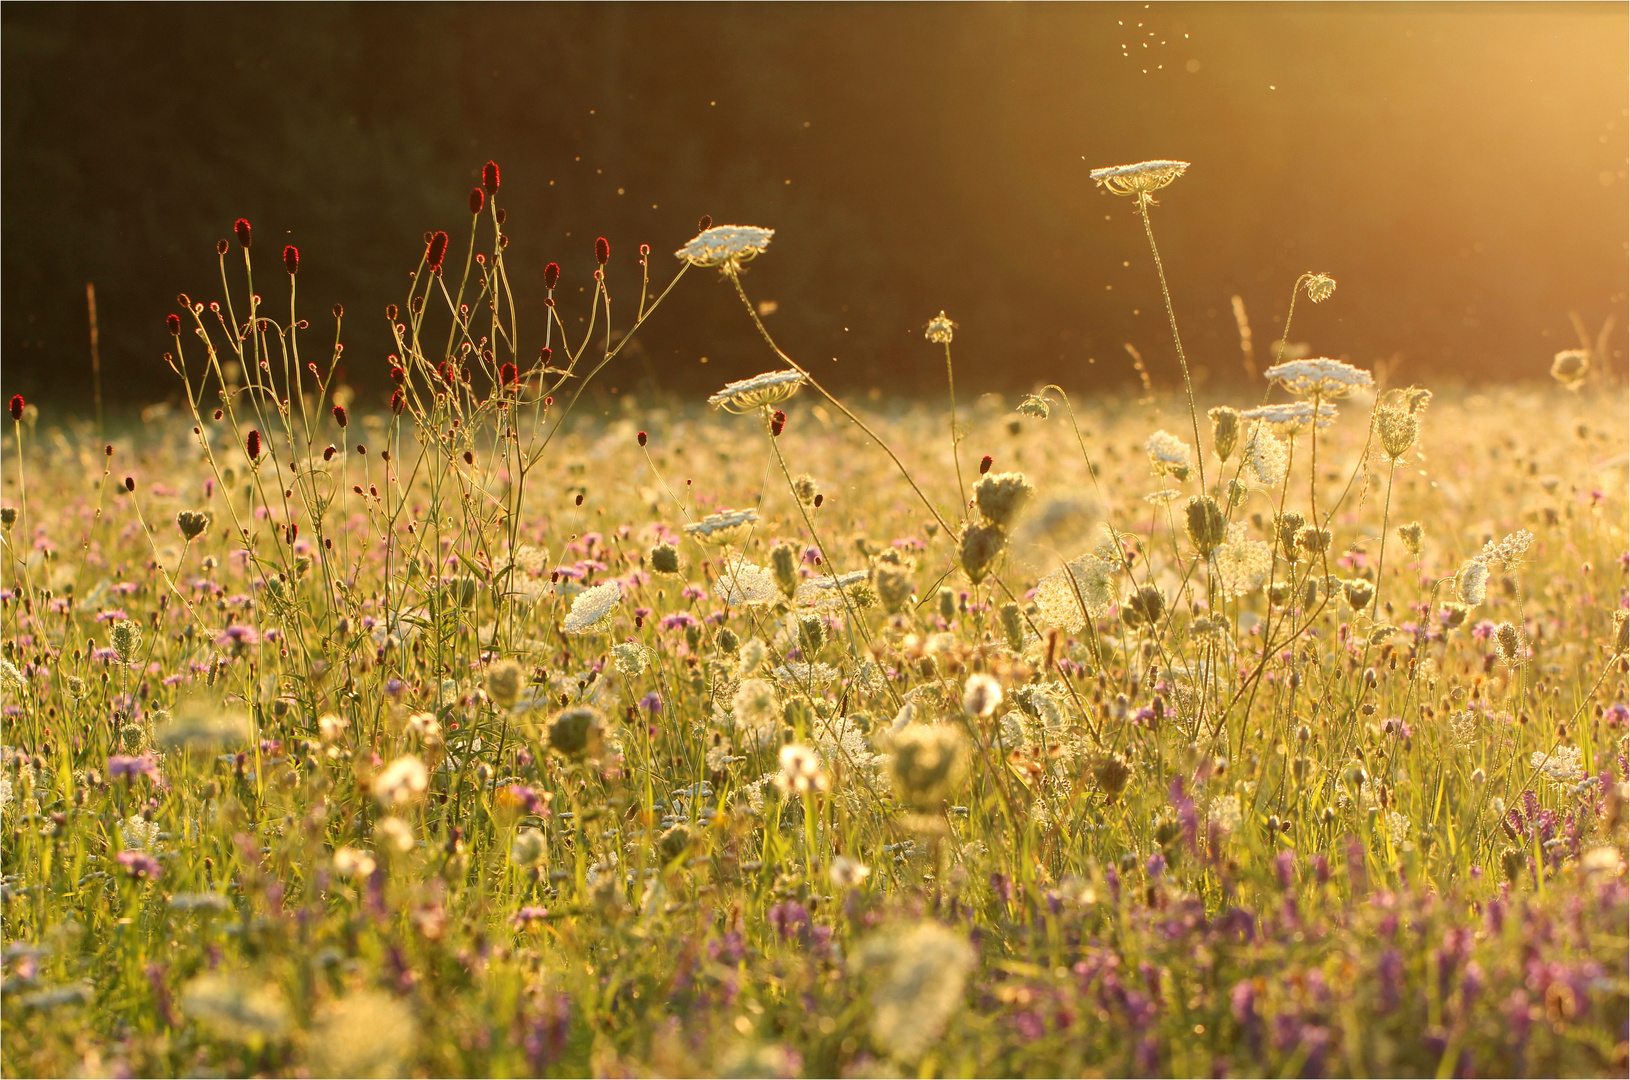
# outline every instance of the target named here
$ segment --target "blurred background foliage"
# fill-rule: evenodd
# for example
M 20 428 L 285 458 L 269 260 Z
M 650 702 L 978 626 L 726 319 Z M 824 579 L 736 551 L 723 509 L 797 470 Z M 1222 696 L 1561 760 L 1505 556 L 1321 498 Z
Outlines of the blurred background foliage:
M 624 327 L 636 297 L 638 244 L 651 243 L 655 278 L 664 282 L 699 215 L 776 228 L 776 242 L 746 280 L 755 298 L 776 303 L 769 324 L 792 354 L 837 386 L 940 393 L 944 363 L 921 329 L 943 307 L 958 323 L 959 382 L 972 391 L 1025 389 L 1037 381 L 1117 388 L 1135 379 L 1123 342 L 1144 352 L 1158 386 L 1176 382 L 1175 357 L 1132 203 L 1094 191 L 1088 169 L 1161 156 L 1194 162 L 1154 216 L 1190 355 L 1212 385 L 1244 379 L 1230 296 L 1242 295 L 1263 354 L 1299 272 L 1325 270 L 1341 282 L 1335 301 L 1299 316 L 1294 338 L 1364 366 L 1394 357 L 1401 381 L 1541 376 L 1553 351 L 1576 344 L 1570 308 L 1594 331 L 1626 298 L 1627 19 L 1625 5 L 395 5 L 7 5 L 3 18 L 3 372 L 5 388 L 77 406 L 90 394 L 85 282 L 98 289 L 105 393 L 112 402 L 175 396 L 163 323 L 179 290 L 205 300 L 221 295 L 213 247 L 239 215 L 255 223 L 260 289 L 277 310 L 287 303 L 280 246 L 300 246 L 299 297 L 319 339 L 331 333 L 330 305 L 344 302 L 347 376 L 374 401 L 386 388 L 384 305 L 401 297 L 428 228 L 466 229 L 465 197 L 488 157 L 500 162 L 523 336 L 542 338 L 542 266 L 560 262 L 567 320 L 575 325 L 598 234 L 613 243 L 610 285 Z M 694 272 L 605 386 L 702 392 L 772 365 L 727 287 Z

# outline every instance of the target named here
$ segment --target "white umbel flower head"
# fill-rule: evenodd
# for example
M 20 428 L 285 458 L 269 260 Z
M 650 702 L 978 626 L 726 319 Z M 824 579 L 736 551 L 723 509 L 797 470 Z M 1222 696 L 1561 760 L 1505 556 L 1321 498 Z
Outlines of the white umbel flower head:
M 705 230 L 674 253 L 678 259 L 699 267 L 719 267 L 734 269 L 763 253 L 774 234 L 774 230 L 751 226 L 719 225 Z
M 956 324 L 948 317 L 943 309 L 938 315 L 928 323 L 925 329 L 925 337 L 930 343 L 939 344 L 948 344 L 952 342 Z
M 842 889 L 857 887 L 871 874 L 871 868 L 847 856 L 840 855 L 833 859 L 829 872 L 829 878 L 835 888 Z
M 1479 559 L 1466 562 L 1459 575 L 1456 585 L 1457 600 L 1468 607 L 1474 607 L 1484 602 L 1489 573 L 1487 565 Z
M 574 598 L 572 608 L 562 624 L 562 631 L 571 634 L 588 634 L 604 632 L 609 626 L 616 606 L 622 598 L 620 585 L 613 580 L 586 590 Z
M 1161 429 L 1151 435 L 1144 445 L 1154 471 L 1160 475 L 1172 475 L 1185 480 L 1192 465 L 1192 448 L 1180 438 Z
M 1230 598 L 1237 598 L 1262 589 L 1273 567 L 1272 548 L 1266 542 L 1240 539 L 1219 546 L 1213 554 L 1213 561 L 1221 591 Z
M 1271 367 L 1263 374 L 1268 380 L 1279 383 L 1292 394 L 1304 397 L 1316 397 L 1327 400 L 1341 398 L 1356 390 L 1373 387 L 1373 378 L 1369 372 L 1337 360 L 1326 358 L 1311 358 L 1282 362 Z
M 718 580 L 719 596 L 727 604 L 733 606 L 760 606 L 776 602 L 781 595 L 773 573 L 766 568 L 738 559 L 728 563 L 721 569 Z
M 1259 483 L 1271 486 L 1284 482 L 1289 463 L 1286 447 L 1270 425 L 1258 422 L 1251 429 L 1242 448 L 1243 460 Z
M 804 372 L 795 368 L 758 374 L 748 379 L 730 382 L 719 392 L 707 398 L 709 404 L 733 413 L 743 414 L 791 399 L 809 376 Z
M 709 515 L 698 521 L 684 525 L 681 530 L 687 535 L 703 543 L 718 546 L 730 546 L 746 537 L 759 519 L 757 510 L 752 508 L 738 510 L 726 509 Z
M 1549 753 L 1535 752 L 1531 755 L 1531 767 L 1544 773 L 1555 783 L 1566 785 L 1577 783 L 1585 775 L 1582 754 L 1578 747 L 1564 745 L 1558 746 Z
M 977 962 L 977 954 L 964 936 L 933 921 L 925 921 L 907 929 L 882 932 L 864 942 L 853 960 L 854 967 L 876 974 L 872 992 L 871 1034 L 876 1043 L 899 1062 L 917 1061 L 940 1034 L 961 1003 L 967 975 Z
M 1123 195 L 1136 195 L 1141 199 L 1146 198 L 1153 192 L 1166 186 L 1182 175 L 1189 166 L 1188 162 L 1172 160 L 1152 160 L 1134 164 L 1094 169 L 1090 175 L 1092 180 L 1112 194 Z
M 866 583 L 868 574 L 864 571 L 854 571 L 841 575 L 816 578 L 799 585 L 794 597 L 795 603 L 802 610 L 833 611 L 846 610 L 844 595 L 849 594 L 849 603 L 858 603 L 854 591 Z
M 1338 415 L 1336 407 L 1323 401 L 1318 403 L 1316 422 L 1314 403 L 1305 401 L 1287 403 L 1275 403 L 1244 410 L 1241 418 L 1269 426 L 1287 436 L 1293 436 L 1311 423 L 1320 429 L 1328 428 Z
M 1088 616 L 1095 619 L 1106 614 L 1114 599 L 1112 577 L 1119 568 L 1117 563 L 1093 554 L 1078 557 L 1040 580 L 1034 595 L 1045 625 L 1071 633 L 1081 630 Z

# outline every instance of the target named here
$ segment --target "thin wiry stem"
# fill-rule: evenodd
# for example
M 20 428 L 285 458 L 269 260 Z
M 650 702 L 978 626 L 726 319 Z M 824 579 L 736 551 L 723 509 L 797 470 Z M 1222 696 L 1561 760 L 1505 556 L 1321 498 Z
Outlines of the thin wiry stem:
M 1145 193 L 1138 198 L 1138 207 L 1157 270 L 1177 354 L 1184 381 L 1195 441 L 1202 492 L 1207 488 L 1204 465 L 1204 453 L 1200 452 L 1201 442 L 1197 410 L 1189 369 L 1178 329 L 1175 313 L 1162 263 L 1155 240 L 1147 207 L 1150 200 Z

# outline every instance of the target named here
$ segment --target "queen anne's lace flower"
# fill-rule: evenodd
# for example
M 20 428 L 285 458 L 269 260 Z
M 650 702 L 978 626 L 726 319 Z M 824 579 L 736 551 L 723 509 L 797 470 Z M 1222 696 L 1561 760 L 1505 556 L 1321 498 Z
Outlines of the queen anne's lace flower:
M 709 515 L 696 522 L 683 525 L 682 532 L 701 542 L 721 546 L 731 545 L 744 538 L 759 519 L 756 508 L 737 510 L 725 509 Z
M 705 230 L 674 253 L 678 259 L 700 267 L 726 267 L 735 268 L 763 253 L 774 234 L 774 230 L 751 226 L 721 225 Z
M 1288 455 L 1284 444 L 1270 426 L 1264 423 L 1256 423 L 1252 428 L 1244 444 L 1242 452 L 1243 460 L 1259 483 L 1275 487 L 1284 481 L 1288 467 Z
M 1544 772 L 1553 782 L 1563 785 L 1571 785 L 1577 783 L 1585 774 L 1581 750 L 1577 747 L 1564 745 L 1557 747 L 1548 754 L 1541 752 L 1534 752 L 1531 756 L 1531 766 L 1535 769 Z
M 937 316 L 928 323 L 925 329 L 925 337 L 930 343 L 939 344 L 950 344 L 953 339 L 953 334 L 956 324 L 947 317 L 946 313 L 942 310 Z
M 718 580 L 720 597 L 727 604 L 733 606 L 758 606 L 773 603 L 781 596 L 773 573 L 766 569 L 740 559 L 728 563 L 721 571 Z
M 1121 195 L 1136 195 L 1141 198 L 1168 185 L 1183 174 L 1190 163 L 1176 160 L 1152 160 L 1134 164 L 1094 169 L 1090 175 L 1092 180 L 1111 193 Z
M 1163 430 L 1158 430 L 1145 441 L 1144 448 L 1156 473 L 1162 475 L 1170 474 L 1185 478 L 1192 463 L 1192 448 L 1182 439 Z
M 1344 397 L 1355 390 L 1373 386 L 1373 379 L 1370 373 L 1337 360 L 1326 358 L 1311 358 L 1284 362 L 1271 367 L 1263 374 L 1271 381 L 1278 382 L 1290 392 L 1299 396 L 1332 399 Z
M 1314 420 L 1314 403 L 1306 401 L 1286 403 L 1275 403 L 1248 409 L 1241 414 L 1242 418 L 1271 426 L 1284 433 L 1294 435 Z M 1316 426 L 1321 429 L 1329 427 L 1338 414 L 1336 407 L 1322 401 L 1318 403 Z
M 1238 539 L 1219 546 L 1213 554 L 1213 560 L 1222 592 L 1230 598 L 1238 598 L 1262 588 L 1271 572 L 1273 564 L 1272 548 L 1266 542 Z
M 844 593 L 850 593 L 850 604 L 855 602 L 853 591 L 867 581 L 866 571 L 853 571 L 839 576 L 828 576 L 811 580 L 800 585 L 794 597 L 795 602 L 800 608 L 827 611 L 843 610 L 845 606 Z
M 1045 625 L 1073 634 L 1084 626 L 1086 617 L 1099 618 L 1107 612 L 1113 600 L 1112 576 L 1119 567 L 1114 561 L 1089 554 L 1081 556 L 1043 578 L 1038 584 L 1034 596 Z
M 586 590 L 574 598 L 572 608 L 562 625 L 564 633 L 579 634 L 599 633 L 608 628 L 615 608 L 621 599 L 621 589 L 617 582 L 610 581 Z
M 795 369 L 762 373 L 754 377 L 729 383 L 719 392 L 707 398 L 709 404 L 737 414 L 745 413 L 790 399 L 808 378 L 805 372 Z

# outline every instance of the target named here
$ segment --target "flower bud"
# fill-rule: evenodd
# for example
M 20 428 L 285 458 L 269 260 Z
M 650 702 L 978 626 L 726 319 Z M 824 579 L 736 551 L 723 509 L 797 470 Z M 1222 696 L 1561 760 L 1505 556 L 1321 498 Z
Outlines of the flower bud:
M 332 410 L 333 416 L 337 424 L 342 430 L 348 426 L 348 417 L 345 408 L 341 405 L 336 404 Z
M 608 263 L 610 256 L 610 249 L 608 240 L 603 237 L 598 237 L 595 243 L 595 256 L 598 263 L 603 266 Z
M 170 314 L 166 316 L 166 324 L 168 332 L 173 336 L 179 336 L 181 324 L 179 316 L 175 314 Z
M 246 219 L 240 218 L 234 222 L 234 231 L 242 249 L 248 249 L 251 245 L 251 223 Z
M 448 245 L 448 236 L 446 232 L 439 230 L 433 233 L 427 245 L 426 260 L 427 265 L 432 273 L 440 273 Z
M 559 265 L 554 262 L 550 262 L 544 269 L 543 276 L 546 289 L 551 291 L 556 288 L 559 280 L 561 271 Z
M 9 410 L 11 417 L 14 421 L 20 421 L 25 408 L 25 401 L 21 394 L 17 394 L 10 399 Z
M 261 436 L 258 430 L 251 430 L 246 437 L 246 452 L 248 457 L 253 461 L 257 460 L 261 453 Z
M 282 255 L 287 274 L 293 275 L 297 273 L 299 266 L 299 251 L 294 245 L 285 245 Z
M 495 195 L 500 185 L 500 174 L 499 167 L 495 161 L 489 160 L 482 169 L 482 187 L 486 195 L 490 196 Z
M 479 215 L 484 207 L 485 201 L 485 194 L 481 188 L 477 187 L 470 190 L 468 202 L 470 211 L 474 215 Z
M 698 233 L 705 232 L 712 227 L 713 222 L 710 215 L 705 214 L 700 217 L 697 227 Z

